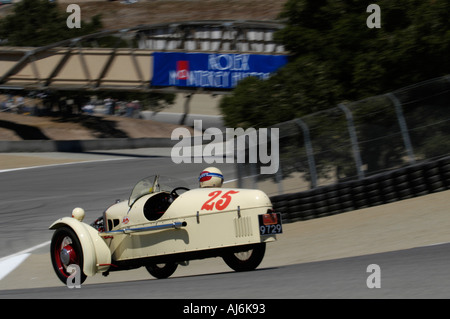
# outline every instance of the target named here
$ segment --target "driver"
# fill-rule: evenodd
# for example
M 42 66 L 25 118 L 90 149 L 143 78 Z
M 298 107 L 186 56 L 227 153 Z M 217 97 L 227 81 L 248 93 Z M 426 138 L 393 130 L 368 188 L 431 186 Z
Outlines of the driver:
M 199 178 L 199 182 L 200 188 L 222 187 L 223 181 L 223 175 L 221 171 L 218 168 L 214 167 L 208 167 L 203 170 L 200 174 Z

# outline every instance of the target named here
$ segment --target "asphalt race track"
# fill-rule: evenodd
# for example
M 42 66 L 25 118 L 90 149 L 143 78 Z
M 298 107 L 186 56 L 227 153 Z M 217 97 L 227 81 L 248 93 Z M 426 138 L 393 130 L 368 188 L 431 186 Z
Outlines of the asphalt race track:
M 87 298 L 98 298 L 137 299 L 141 298 L 162 299 L 216 299 L 254 299 L 329 298 L 450 298 L 450 279 L 448 268 L 450 261 L 450 244 L 432 246 L 400 251 L 335 260 L 259 269 L 249 272 L 234 273 L 229 271 L 171 278 L 163 280 L 147 279 L 90 285 L 84 285 L 78 289 L 74 288 L 70 289 L 64 286 L 56 287 L 12 290 L 0 291 L 0 298 L 66 298 L 70 299 Z M 381 265 L 381 273 L 380 288 L 368 288 L 366 282 L 368 278 L 367 266 L 375 262 Z
M 102 214 L 105 209 L 114 203 L 116 199 L 124 200 L 128 198 L 133 187 L 140 179 L 155 174 L 176 177 L 188 183 L 193 187 L 198 187 L 198 174 L 209 164 L 190 164 L 186 166 L 174 164 L 170 158 L 146 157 L 137 157 L 133 159 L 126 157 L 104 161 L 92 162 L 69 165 L 53 166 L 7 172 L 1 173 L 0 185 L 1 193 L 0 209 L 2 218 L 0 225 L 0 258 L 26 249 L 50 239 L 48 227 L 52 222 L 59 218 L 70 215 L 73 208 L 78 207 L 84 208 L 86 212 L 86 222 L 91 223 Z M 229 180 L 235 176 L 233 166 L 222 166 L 221 167 Z
M 114 298 L 127 299 L 150 298 L 162 299 L 179 298 L 263 299 L 320 298 L 450 298 L 450 239 L 447 234 L 436 236 L 449 226 L 449 219 L 444 212 L 449 192 L 434 195 L 430 200 L 441 205 L 435 214 L 431 208 L 426 222 L 418 220 L 423 229 L 412 229 L 409 223 L 420 215 L 414 215 L 403 223 L 391 218 L 387 224 L 394 223 L 398 229 L 392 230 L 403 238 L 411 236 L 407 244 L 400 244 L 381 222 L 373 222 L 375 209 L 359 212 L 360 218 L 351 216 L 353 212 L 315 220 L 285 225 L 285 232 L 273 246 L 268 245 L 265 259 L 259 268 L 253 272 L 236 273 L 230 270 L 220 258 L 192 262 L 188 267 L 179 267 L 173 277 L 163 280 L 154 279 L 142 269 L 112 273 L 106 278 L 99 274 L 87 280 L 80 289 L 69 289 L 58 281 L 51 268 L 48 243 L 53 233 L 47 227 L 55 220 L 64 216 L 69 216 L 73 208 L 79 206 L 86 210 L 86 222 L 90 223 L 117 199 L 126 199 L 133 186 L 139 179 L 155 173 L 178 177 L 196 187 L 198 173 L 209 164 L 196 164 L 174 165 L 170 158 L 153 156 L 116 156 L 110 160 L 68 164 L 0 172 L 0 262 L 4 262 L 10 258 L 25 255 L 24 261 L 0 280 L 0 298 Z M 379 266 L 378 288 L 368 288 L 372 273 L 368 267 L 374 264 Z M 235 178 L 234 165 L 217 165 L 224 171 L 227 181 Z M 425 199 L 415 198 L 416 202 L 394 203 L 392 209 L 399 212 L 396 218 L 400 218 L 401 204 L 416 208 L 418 202 Z M 337 232 L 356 236 L 359 240 L 351 239 L 347 242 L 339 240 Z M 360 224 L 349 225 L 348 219 L 343 222 L 338 221 L 349 217 Z M 367 235 L 367 244 L 364 237 L 356 232 L 363 229 Z M 377 229 L 368 231 L 368 223 Z M 392 248 L 386 248 L 388 242 L 392 243 Z

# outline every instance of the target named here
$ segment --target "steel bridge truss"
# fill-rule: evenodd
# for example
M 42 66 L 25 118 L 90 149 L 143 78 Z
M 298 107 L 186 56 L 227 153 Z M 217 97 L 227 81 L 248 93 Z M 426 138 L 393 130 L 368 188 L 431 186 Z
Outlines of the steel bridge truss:
M 152 53 L 157 51 L 184 52 L 197 52 L 271 54 L 286 54 L 282 45 L 275 43 L 273 33 L 283 27 L 281 23 L 269 21 L 248 21 L 216 20 L 214 21 L 195 21 L 138 26 L 134 28 L 101 32 L 73 39 L 63 41 L 39 48 L 11 47 L 0 47 L 0 89 L 7 90 L 15 89 L 22 90 L 84 90 L 89 91 L 104 90 L 151 91 L 180 92 L 176 87 L 160 88 L 152 87 L 153 67 Z

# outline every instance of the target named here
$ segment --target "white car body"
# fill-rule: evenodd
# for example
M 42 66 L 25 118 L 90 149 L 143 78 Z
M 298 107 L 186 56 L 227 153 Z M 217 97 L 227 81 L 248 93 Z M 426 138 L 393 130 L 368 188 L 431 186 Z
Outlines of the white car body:
M 158 269 L 151 271 L 159 264 L 171 264 L 173 269 L 178 264 L 189 260 L 220 256 L 236 271 L 255 269 L 264 255 L 265 243 L 277 240 L 275 235 L 282 232 L 281 219 L 280 214 L 273 213 L 271 201 L 265 193 L 259 190 L 231 188 L 205 188 L 189 190 L 178 196 L 176 189 L 172 195 L 170 187 L 162 187 L 160 176 L 152 176 L 139 182 L 135 187 L 128 201 L 122 201 L 111 206 L 103 214 L 103 223 L 100 227 L 82 222 L 84 214 L 58 219 L 49 228 L 55 230 L 62 229 L 59 235 L 55 232 L 51 247 L 52 261 L 58 277 L 63 281 L 68 277 L 67 267 L 71 263 L 78 263 L 85 277 L 101 273 L 106 274 L 110 271 L 130 269 L 146 266 L 150 273 L 158 278 L 167 278 L 175 270 L 162 273 Z M 255 259 L 250 265 L 243 260 L 234 260 L 237 252 L 258 250 L 260 257 L 249 257 Z

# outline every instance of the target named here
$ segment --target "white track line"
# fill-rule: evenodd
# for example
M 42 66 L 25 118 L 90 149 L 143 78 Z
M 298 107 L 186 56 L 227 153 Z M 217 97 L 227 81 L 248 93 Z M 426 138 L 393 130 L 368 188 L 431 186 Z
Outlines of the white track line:
M 43 165 L 35 166 L 24 167 L 7 169 L 0 170 L 0 173 L 10 172 L 30 169 L 43 168 L 55 167 L 59 166 L 72 165 L 89 163 L 98 162 L 108 161 L 123 160 L 130 159 L 133 157 L 129 157 L 125 158 L 126 157 L 122 158 L 112 158 L 108 159 L 90 160 L 82 160 L 74 162 L 59 163 Z
M 0 262 L 0 281 L 16 268 L 32 254 L 28 253 L 27 254 L 23 254 L 12 257 Z
M 0 262 L 4 262 L 3 261 L 16 256 L 29 253 L 33 251 L 46 246 L 50 244 L 51 241 L 46 241 L 48 242 L 45 242 L 35 246 L 29 248 L 13 254 L 2 258 L 0 258 Z
M 45 246 L 47 246 L 51 243 L 48 241 L 43 243 L 13 254 L 2 258 L 0 258 L 0 281 L 5 277 L 22 263 L 31 255 L 31 252 Z M 0 173 L 8 171 L 12 171 L 19 170 L 35 168 L 49 166 L 54 166 L 84 163 L 87 162 L 75 162 L 71 163 L 55 164 L 48 165 L 31 167 L 11 169 L 9 170 L 0 170 Z M 236 181 L 238 179 L 231 179 L 233 180 L 224 181 L 224 184 Z M 109 160 L 115 160 L 113 159 L 106 159 Z
M 0 280 L 1 280 L 5 277 L 12 271 L 16 268 L 30 256 L 32 251 L 36 250 L 42 247 L 50 245 L 50 241 L 47 241 L 47 242 L 31 247 L 27 249 L 8 256 L 4 257 L 0 259 Z

